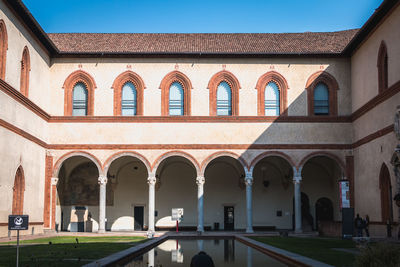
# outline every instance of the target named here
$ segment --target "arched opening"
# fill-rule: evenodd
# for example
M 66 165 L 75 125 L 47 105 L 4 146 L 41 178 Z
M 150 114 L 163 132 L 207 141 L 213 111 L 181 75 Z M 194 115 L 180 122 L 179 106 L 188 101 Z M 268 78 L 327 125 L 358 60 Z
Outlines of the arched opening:
M 148 225 L 146 213 L 148 215 L 148 184 L 147 186 L 148 171 L 146 166 L 142 160 L 132 155 L 120 155 L 122 156 L 113 160 L 106 171 L 108 180 L 107 191 L 113 191 L 110 194 L 113 198 L 112 204 L 107 206 L 106 214 L 107 220 L 107 229 L 113 231 L 139 231 L 146 230 Z M 106 202 L 110 203 L 108 197 Z
M 388 58 L 387 49 L 386 45 L 384 41 L 382 41 L 378 52 L 377 64 L 378 72 L 378 88 L 379 94 L 388 88 Z
M 315 205 L 316 215 L 316 221 L 318 222 L 333 221 L 334 217 L 333 210 L 333 204 L 331 200 L 328 198 L 325 197 L 318 199 Z M 316 226 L 318 230 L 318 223 Z
M 22 166 L 19 166 L 19 167 L 16 172 L 14 181 L 13 192 L 12 213 L 14 215 L 22 215 L 23 213 L 24 195 L 25 187 L 25 183 L 24 172 Z
M 93 232 L 98 231 L 99 205 L 99 186 L 98 182 L 99 174 L 98 166 L 92 160 L 85 156 L 75 155 L 63 161 L 58 173 L 56 212 L 56 229 L 63 231 L 80 232 Z M 107 186 L 106 201 L 106 205 L 109 206 L 113 204 L 113 193 L 110 186 Z
M 392 198 L 390 175 L 387 165 L 383 163 L 381 167 L 379 179 L 380 196 L 381 202 L 381 216 L 382 222 L 386 223 L 389 222 L 393 222 Z
M 318 229 L 324 229 L 338 227 L 335 231 L 340 232 L 340 225 L 334 225 L 334 221 L 341 221 L 339 191 L 339 182 L 343 177 L 343 168 L 334 158 L 326 155 L 317 155 L 314 156 L 307 159 L 303 166 L 302 171 L 301 192 L 302 190 L 302 225 L 303 231 L 310 231 Z M 329 211 L 329 216 L 320 214 L 322 210 Z M 331 205 L 333 209 L 329 210 Z M 325 219 L 329 217 L 329 221 Z M 332 205 L 328 204 L 329 201 Z
M 291 199 L 293 198 L 293 169 L 290 163 L 282 157 L 275 155 L 267 155 L 256 163 L 254 167 L 253 174 L 253 230 L 260 230 L 291 229 L 292 227 L 292 203 Z
M 196 179 L 197 175 L 196 168 L 192 162 L 184 156 L 172 154 L 161 160 L 161 161 L 156 168 L 156 174 L 155 211 L 156 209 L 155 225 L 156 229 L 163 230 L 171 230 L 175 228 L 177 222 L 172 220 L 171 213 L 173 208 L 184 208 L 184 218 L 179 224 L 180 229 L 187 230 L 197 230 L 197 190 Z
M 6 26 L 3 20 L 0 19 L 0 79 L 5 79 L 6 62 L 6 58 L 8 46 L 8 39 Z
M 137 91 L 135 85 L 131 82 L 126 82 L 122 88 L 121 101 L 121 111 L 120 111 L 122 116 L 132 116 L 137 115 Z
M 30 57 L 28 47 L 27 49 L 26 45 L 23 51 L 21 62 L 21 66 L 20 83 L 20 92 L 26 97 L 28 97 L 29 91 L 29 82 L 30 62 Z
M 246 228 L 246 194 L 245 189 L 246 187 L 244 179 L 245 176 L 243 164 L 238 160 L 230 156 L 221 155 L 210 161 L 205 167 L 204 202 L 204 224 L 206 228 L 221 229 L 227 230 L 244 229 Z

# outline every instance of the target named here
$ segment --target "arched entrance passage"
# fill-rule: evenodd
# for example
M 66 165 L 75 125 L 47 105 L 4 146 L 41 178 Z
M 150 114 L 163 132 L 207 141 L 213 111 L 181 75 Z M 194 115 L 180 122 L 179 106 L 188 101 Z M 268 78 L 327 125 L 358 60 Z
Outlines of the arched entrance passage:
M 333 204 L 331 200 L 328 198 L 324 197 L 319 199 L 318 199 L 315 205 L 316 215 L 316 221 L 333 221 Z
M 58 175 L 56 212 L 56 228 L 63 231 L 80 232 L 87 232 L 98 231 L 99 225 L 99 188 L 98 179 L 100 175 L 99 164 L 84 154 L 75 155 L 73 153 L 70 157 L 56 164 Z M 112 191 L 107 188 L 106 199 L 106 205 L 112 205 Z
M 253 173 L 254 182 L 253 183 L 253 228 L 257 230 L 292 229 L 292 210 L 293 186 L 293 168 L 286 158 L 279 155 L 267 155 L 255 162 Z
M 122 153 L 114 156 L 106 162 L 104 170 L 108 179 L 107 189 L 113 193 L 109 193 L 113 198 L 112 202 L 107 199 L 107 203 L 112 204 L 107 207 L 106 213 L 107 217 L 107 224 L 106 228 L 112 231 L 139 231 L 147 229 L 148 221 L 147 223 L 148 197 L 148 187 L 147 183 L 149 164 L 147 160 L 141 156 L 131 153 Z
M 388 169 L 385 163 L 383 163 L 381 167 L 379 179 L 380 196 L 381 202 L 381 214 L 382 222 L 386 223 L 389 222 L 393 222 L 392 198 L 391 187 L 390 174 Z
M 204 166 L 205 170 L 204 201 L 205 219 L 205 227 L 217 228 L 227 230 L 242 229 L 246 229 L 246 210 L 245 173 L 243 164 L 237 159 L 227 155 L 221 155 L 211 160 Z
M 25 187 L 25 183 L 24 172 L 22 166 L 19 166 L 16 172 L 14 181 L 13 192 L 12 213 L 14 215 L 22 215 L 23 213 L 24 195 Z
M 317 229 L 319 225 L 325 223 L 325 221 L 317 221 L 317 201 L 322 198 L 326 198 L 331 200 L 333 208 L 333 220 L 337 221 L 341 218 L 340 214 L 339 191 L 339 182 L 337 182 L 343 178 L 343 170 L 341 162 L 337 162 L 336 157 L 322 154 L 318 154 L 307 157 L 307 160 L 303 160 L 301 188 L 302 194 L 302 201 L 301 205 L 302 209 L 302 217 L 301 219 L 303 231 L 309 231 Z M 305 203 L 304 193 L 308 197 L 309 204 Z
M 197 222 L 197 188 L 196 181 L 198 166 L 193 162 L 193 158 L 185 154 L 168 154 L 155 164 L 154 169 L 156 177 L 155 208 L 156 211 L 155 224 L 156 229 L 166 230 L 175 228 L 176 222 L 171 220 L 171 213 L 173 208 L 183 208 L 184 212 L 183 219 L 180 223 L 180 229 L 187 230 L 196 230 Z

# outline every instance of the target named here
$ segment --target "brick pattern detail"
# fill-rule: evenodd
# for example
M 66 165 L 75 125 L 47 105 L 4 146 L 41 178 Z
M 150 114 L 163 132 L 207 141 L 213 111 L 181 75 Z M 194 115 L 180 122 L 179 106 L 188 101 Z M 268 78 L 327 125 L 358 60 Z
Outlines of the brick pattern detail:
M 22 166 L 19 166 L 19 167 L 16 172 L 14 183 L 13 192 L 12 213 L 12 214 L 17 215 L 22 215 L 23 213 L 24 195 L 25 187 L 25 183 L 24 172 Z
M 258 91 L 258 105 L 257 110 L 258 116 L 265 116 L 265 88 L 269 82 L 273 81 L 277 84 L 279 89 L 280 105 L 280 115 L 287 115 L 287 91 L 289 88 L 286 79 L 279 73 L 274 71 L 270 71 L 262 75 L 258 80 L 256 87 Z
M 382 41 L 379 49 L 377 61 L 378 75 L 378 92 L 380 93 L 384 91 L 388 88 L 388 58 L 387 49 L 386 45 L 384 41 Z
M 172 71 L 165 76 L 161 82 L 160 86 L 161 92 L 161 110 L 162 116 L 169 116 L 169 90 L 172 83 L 177 82 L 181 84 L 184 91 L 184 115 L 191 116 L 191 89 L 193 89 L 192 84 L 189 78 L 183 73 L 179 71 Z
M 355 193 L 354 188 L 355 190 L 354 183 L 354 156 L 346 156 L 346 176 L 349 181 L 350 197 L 350 207 L 355 208 L 355 200 L 354 195 Z
M 73 98 L 72 100 L 73 94 L 73 88 L 78 82 L 82 82 L 86 87 L 88 91 L 88 104 L 87 111 L 88 115 L 94 115 L 94 91 L 97 87 L 94 78 L 88 73 L 82 70 L 77 70 L 70 74 L 66 79 L 63 85 L 64 93 L 64 116 L 71 116 L 72 114 Z
M 0 19 L 0 79 L 5 79 L 6 63 L 6 58 L 8 46 L 8 38 L 7 33 L 6 26 L 3 20 Z
M 143 98 L 145 86 L 143 79 L 139 75 L 132 71 L 125 71 L 118 76 L 114 81 L 112 87 L 114 90 L 114 116 L 121 116 L 121 96 L 123 87 L 127 82 L 131 82 L 135 87 L 137 91 L 137 100 L 136 98 L 137 106 L 137 115 L 143 115 Z
M 215 74 L 210 80 L 208 84 L 208 89 L 210 90 L 209 95 L 209 100 L 210 116 L 216 116 L 217 103 L 216 99 L 217 95 L 217 91 L 218 85 L 222 82 L 228 83 L 232 91 L 232 116 L 239 116 L 239 90 L 241 87 L 239 82 L 237 78 L 229 71 L 224 70 Z
M 329 114 L 326 116 L 337 116 L 337 90 L 339 90 L 338 84 L 336 80 L 332 75 L 325 71 L 318 71 L 310 76 L 306 84 L 307 95 L 308 109 L 308 116 L 317 116 L 314 113 L 314 90 L 317 85 L 321 82 L 325 84 L 328 88 L 329 92 Z M 324 115 L 318 115 L 319 117 Z
M 51 192 L 52 196 L 51 201 L 51 229 L 55 229 L 56 210 L 57 194 L 57 189 L 56 185 L 51 185 Z
M 45 228 L 50 228 L 50 221 L 51 191 L 51 179 L 53 171 L 53 157 L 48 155 L 46 155 L 45 160 L 45 176 L 44 197 L 44 213 L 43 217 L 44 225 Z
M 27 47 L 26 45 L 23 51 L 21 62 L 21 66 L 20 85 L 20 92 L 26 97 L 30 96 L 29 95 L 29 83 L 30 63 L 30 55 Z

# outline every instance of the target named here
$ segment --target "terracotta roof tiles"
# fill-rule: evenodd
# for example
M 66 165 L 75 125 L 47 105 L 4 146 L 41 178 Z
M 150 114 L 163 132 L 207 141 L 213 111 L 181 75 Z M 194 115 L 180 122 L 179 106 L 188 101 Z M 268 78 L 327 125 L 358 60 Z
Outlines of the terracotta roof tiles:
M 179 34 L 173 33 L 169 34 L 157 33 L 153 34 L 139 33 L 52 33 L 47 35 L 56 46 L 61 53 L 74 54 L 102 53 L 107 54 L 225 54 L 334 54 L 340 54 L 358 31 L 358 29 L 333 32 L 316 32 L 294 33 L 247 33 L 217 34 L 211 33 L 189 34 Z

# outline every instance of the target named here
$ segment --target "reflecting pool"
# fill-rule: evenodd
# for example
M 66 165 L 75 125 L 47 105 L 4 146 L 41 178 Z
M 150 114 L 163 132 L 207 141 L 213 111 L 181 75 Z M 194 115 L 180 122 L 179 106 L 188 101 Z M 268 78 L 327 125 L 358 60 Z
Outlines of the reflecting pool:
M 206 252 L 212 259 L 215 266 L 227 266 L 248 267 L 269 266 L 273 267 L 284 266 L 288 266 L 271 257 L 248 246 L 240 242 L 233 239 L 202 239 L 198 240 L 188 239 L 169 239 L 146 253 L 133 259 L 131 262 L 127 263 L 122 266 L 153 267 L 191 266 L 190 265 L 193 256 L 194 256 L 200 251 Z

